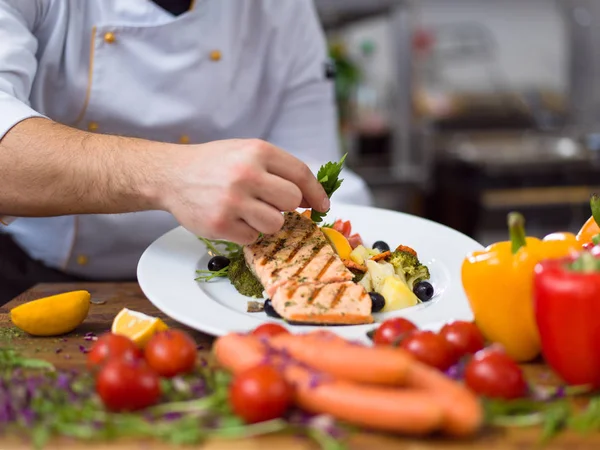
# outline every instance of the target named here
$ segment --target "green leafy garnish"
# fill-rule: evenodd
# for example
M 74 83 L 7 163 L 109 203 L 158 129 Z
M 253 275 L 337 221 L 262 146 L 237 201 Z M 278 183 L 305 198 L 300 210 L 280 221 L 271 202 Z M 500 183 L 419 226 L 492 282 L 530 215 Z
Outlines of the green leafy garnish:
M 341 185 L 344 180 L 339 178 L 345 160 L 348 154 L 344 154 L 339 162 L 329 162 L 321 166 L 317 174 L 317 178 L 323 187 L 329 199 Z M 329 211 L 323 212 L 319 212 L 313 209 L 311 212 L 311 219 L 316 223 L 320 223 Z
M 38 359 L 24 357 L 19 354 L 13 349 L 0 347 L 0 368 L 7 371 L 19 368 L 23 369 L 48 370 L 54 370 L 54 366 L 50 363 L 46 361 Z

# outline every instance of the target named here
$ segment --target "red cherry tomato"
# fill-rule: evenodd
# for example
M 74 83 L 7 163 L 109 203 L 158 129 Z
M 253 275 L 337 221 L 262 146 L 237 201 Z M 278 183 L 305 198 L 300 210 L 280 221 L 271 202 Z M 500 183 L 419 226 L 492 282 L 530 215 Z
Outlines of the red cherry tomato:
M 106 407 L 112 411 L 133 411 L 149 407 L 157 402 L 161 393 L 159 376 L 151 369 L 143 359 L 132 360 L 116 359 L 106 363 L 99 372 L 96 381 L 96 390 Z
M 169 378 L 174 376 L 192 371 L 195 365 L 197 357 L 197 350 L 195 341 L 186 333 L 182 330 L 170 329 L 154 334 L 150 339 L 146 345 L 144 351 L 145 358 L 150 367 L 160 375 Z
M 412 354 L 416 359 L 428 365 L 436 368 L 440 370 L 445 371 L 458 361 L 453 350 L 444 339 L 442 336 L 431 331 L 418 331 L 412 333 L 401 342 L 400 347 Z
M 286 333 L 290 334 L 287 329 L 281 325 L 274 323 L 264 323 L 259 326 L 253 330 L 251 334 L 255 336 L 262 337 L 271 337 L 279 334 Z
M 453 349 L 458 359 L 466 355 L 475 353 L 485 347 L 485 340 L 482 334 L 476 325 L 472 322 L 460 321 L 456 321 L 443 326 L 439 333 Z
M 386 320 L 378 327 L 373 337 L 373 341 L 375 345 L 392 345 L 397 343 L 400 339 L 417 330 L 416 325 L 410 321 L 403 318 L 399 317 Z
M 338 219 L 334 222 L 333 229 L 334 229 L 344 235 L 347 239 L 350 237 L 351 231 L 351 222 L 349 221 L 344 221 L 340 219 Z
M 142 351 L 132 340 L 122 335 L 110 333 L 105 333 L 99 337 L 97 341 L 93 344 L 87 357 L 87 365 L 89 369 L 99 366 L 113 359 L 138 359 L 142 358 Z
M 352 249 L 354 249 L 360 245 L 363 245 L 363 242 L 361 236 L 358 234 L 353 234 L 354 235 L 350 235 L 348 238 L 349 243 Z
M 511 399 L 519 398 L 523 396 L 527 393 L 527 385 L 521 368 L 505 353 L 496 349 L 489 348 L 478 352 L 465 367 L 465 382 L 468 387 L 475 392 L 480 395 L 492 398 Z
M 293 389 L 280 372 L 268 365 L 261 364 L 238 374 L 233 380 L 229 389 L 229 401 L 234 413 L 249 423 L 256 423 L 281 417 L 288 409 L 292 402 Z

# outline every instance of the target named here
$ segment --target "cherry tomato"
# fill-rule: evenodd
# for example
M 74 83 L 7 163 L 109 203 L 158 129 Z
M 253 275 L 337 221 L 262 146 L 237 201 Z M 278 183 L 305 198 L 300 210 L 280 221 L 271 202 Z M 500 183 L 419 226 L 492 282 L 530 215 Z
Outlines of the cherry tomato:
M 89 369 L 99 366 L 113 359 L 138 359 L 142 358 L 142 351 L 132 340 L 122 335 L 110 333 L 105 333 L 99 337 L 97 341 L 93 345 L 87 357 L 87 365 Z
M 453 349 L 458 359 L 466 355 L 475 353 L 485 347 L 485 340 L 482 334 L 478 328 L 474 323 L 465 321 L 454 321 L 454 322 L 444 325 L 439 333 Z
M 489 348 L 476 353 L 465 367 L 465 381 L 467 386 L 477 394 L 491 398 L 512 399 L 518 398 L 524 396 L 527 392 L 527 385 L 521 368 L 504 352 L 493 348 Z
M 254 423 L 279 418 L 287 411 L 292 402 L 293 389 L 280 372 L 271 366 L 265 364 L 261 364 L 238 374 L 231 383 L 229 390 L 229 401 L 234 413 L 249 423 Z
M 363 245 L 362 237 L 358 234 L 352 234 L 354 235 L 350 235 L 348 238 L 349 243 L 352 249 L 354 249 L 360 245 Z
M 281 325 L 274 323 L 265 323 L 260 325 L 252 331 L 252 335 L 260 337 L 271 337 L 279 334 L 286 333 L 290 334 L 287 329 Z
M 431 331 L 418 331 L 412 333 L 400 343 L 400 347 L 412 354 L 416 359 L 428 365 L 436 368 L 440 370 L 445 371 L 458 361 L 453 350 L 442 336 Z
M 347 239 L 350 237 L 351 231 L 351 222 L 349 221 L 344 221 L 340 219 L 338 219 L 334 222 L 333 229 L 334 229 L 344 235 Z
M 145 347 L 144 353 L 146 360 L 150 367 L 160 375 L 168 378 L 191 371 L 195 366 L 197 355 L 196 343 L 188 334 L 181 330 L 169 329 L 155 334 L 150 339 Z
M 159 376 L 151 369 L 143 359 L 132 360 L 114 359 L 106 363 L 99 372 L 96 381 L 96 390 L 106 407 L 112 411 L 133 411 L 149 407 L 157 402 L 161 393 Z
M 417 330 L 416 325 L 410 321 L 403 318 L 399 317 L 386 320 L 378 327 L 373 337 L 373 341 L 375 345 L 392 345 L 397 343 L 404 336 Z

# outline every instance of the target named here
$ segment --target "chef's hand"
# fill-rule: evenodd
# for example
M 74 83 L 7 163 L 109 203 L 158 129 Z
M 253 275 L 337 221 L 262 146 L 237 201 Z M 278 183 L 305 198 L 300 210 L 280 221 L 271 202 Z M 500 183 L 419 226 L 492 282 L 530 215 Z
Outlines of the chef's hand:
M 221 238 L 241 244 L 253 243 L 261 233 L 270 234 L 281 230 L 284 220 L 281 211 L 292 211 L 300 207 L 309 207 L 325 213 L 329 208 L 329 200 L 324 190 L 307 165 L 288 153 L 266 142 L 255 139 L 235 139 L 190 146 L 181 146 L 164 161 L 165 188 L 159 200 L 163 208 L 173 214 L 180 224 L 193 233 L 211 239 Z

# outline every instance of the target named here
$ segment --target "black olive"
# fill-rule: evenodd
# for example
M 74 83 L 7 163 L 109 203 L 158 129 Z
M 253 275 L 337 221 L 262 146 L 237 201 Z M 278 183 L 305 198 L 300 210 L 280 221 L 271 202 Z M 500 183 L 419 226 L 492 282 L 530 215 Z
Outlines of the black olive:
M 268 316 L 276 318 L 281 318 L 281 317 L 273 307 L 270 299 L 266 299 L 264 303 L 264 311 Z
M 375 292 L 369 292 L 370 297 L 372 302 L 372 312 L 377 312 L 381 311 L 384 307 L 385 305 L 385 301 L 384 297 L 380 294 Z
M 414 286 L 413 291 L 418 298 L 423 302 L 429 301 L 433 296 L 434 292 L 434 288 L 429 282 L 425 281 L 421 281 Z
M 224 256 L 218 255 L 211 258 L 208 263 L 208 269 L 211 271 L 218 271 L 223 269 L 229 265 L 230 264 L 230 260 L 226 257 Z
M 386 242 L 382 241 L 376 241 L 371 248 L 380 250 L 382 252 L 389 251 L 390 249 L 389 245 Z

